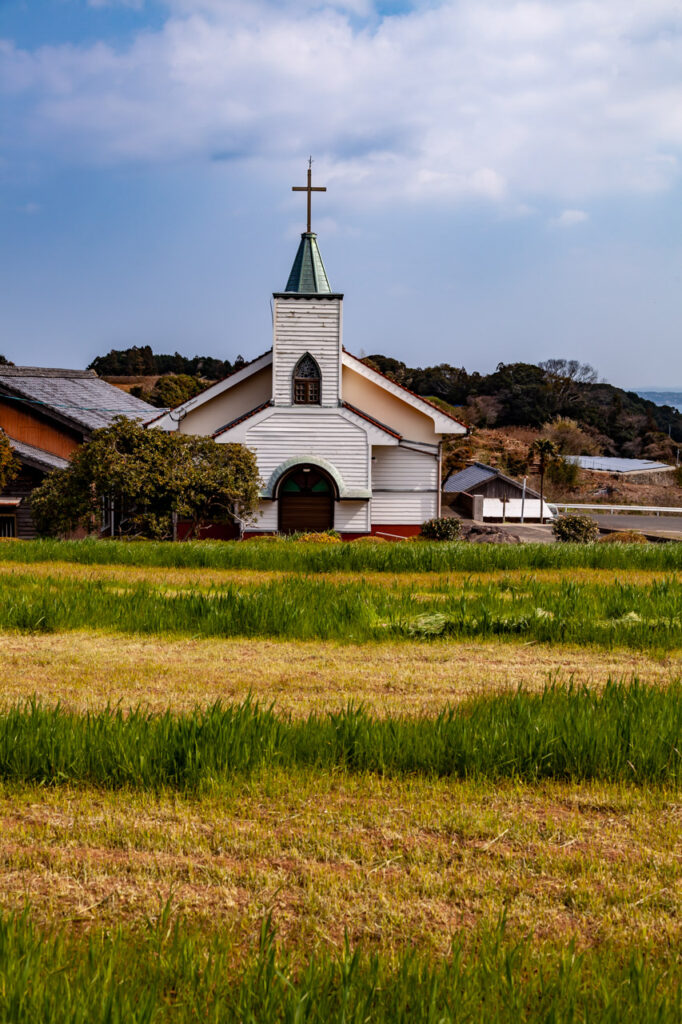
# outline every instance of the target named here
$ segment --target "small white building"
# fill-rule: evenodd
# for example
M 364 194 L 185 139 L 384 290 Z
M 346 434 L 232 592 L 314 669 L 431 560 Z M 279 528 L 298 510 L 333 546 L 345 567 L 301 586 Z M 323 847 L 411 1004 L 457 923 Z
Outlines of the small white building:
M 370 534 L 402 537 L 417 534 L 423 522 L 440 514 L 441 444 L 444 434 L 465 434 L 466 429 L 457 419 L 371 368 L 343 348 L 343 294 L 332 292 L 313 231 L 304 231 L 285 290 L 273 294 L 273 348 L 222 381 L 149 423 L 153 427 L 213 437 L 217 443 L 240 442 L 255 452 L 263 483 L 259 514 L 247 527 L 244 534 L 325 530 L 333 528 L 347 538 Z

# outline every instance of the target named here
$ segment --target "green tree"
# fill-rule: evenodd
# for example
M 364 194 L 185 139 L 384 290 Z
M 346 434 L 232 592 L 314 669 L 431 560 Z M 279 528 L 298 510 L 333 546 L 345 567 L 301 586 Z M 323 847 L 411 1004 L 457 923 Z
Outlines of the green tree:
M 540 500 L 541 504 L 540 509 L 540 521 L 544 524 L 544 483 L 545 473 L 548 465 L 558 457 L 559 453 L 557 446 L 554 442 L 546 438 L 538 438 L 529 446 L 529 459 L 537 462 L 540 475 Z
M 79 527 L 95 529 L 113 521 L 113 534 L 120 536 L 139 536 L 160 539 L 172 538 L 174 516 L 191 524 L 188 536 L 195 537 L 203 525 L 247 520 L 253 516 L 259 500 L 260 482 L 255 457 L 251 451 L 238 444 L 217 444 L 211 439 L 146 428 L 131 420 L 118 416 L 110 426 L 94 432 L 90 441 L 77 451 L 68 468 L 50 475 L 32 495 L 33 516 L 39 533 L 53 535 L 68 533 Z
M 185 374 L 168 374 L 160 377 L 148 397 L 148 401 L 153 405 L 160 408 L 174 408 L 198 394 L 204 389 L 204 385 L 196 377 Z
M 13 451 L 8 437 L 0 427 L 0 492 L 17 476 L 20 470 L 20 464 Z

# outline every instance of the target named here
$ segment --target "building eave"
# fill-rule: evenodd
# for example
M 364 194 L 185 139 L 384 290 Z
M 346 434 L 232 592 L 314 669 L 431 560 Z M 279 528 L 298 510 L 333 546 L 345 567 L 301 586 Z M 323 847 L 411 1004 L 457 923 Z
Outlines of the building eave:
M 269 399 L 256 407 L 231 421 L 214 432 L 211 436 L 215 439 L 273 405 L 272 400 Z
M 273 292 L 273 299 L 280 299 L 305 300 L 342 300 L 344 297 L 343 293 L 324 293 L 312 292 L 308 293 L 292 292 Z
M 388 426 L 375 418 L 349 403 L 344 401 L 341 406 L 371 424 L 371 425 L 398 440 L 402 440 L 403 435 Z

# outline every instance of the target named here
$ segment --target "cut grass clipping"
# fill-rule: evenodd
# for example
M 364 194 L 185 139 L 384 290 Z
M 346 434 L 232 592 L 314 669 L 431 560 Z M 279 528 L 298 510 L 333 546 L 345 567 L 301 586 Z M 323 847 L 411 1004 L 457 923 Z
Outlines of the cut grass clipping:
M 41 784 L 88 783 L 110 788 L 122 786 L 189 789 L 262 768 L 311 767 L 315 769 L 457 777 L 621 781 L 677 785 L 682 775 L 682 687 L 676 683 L 664 690 L 635 683 L 629 685 L 610 683 L 601 693 L 569 687 L 550 686 L 541 694 L 522 693 L 481 698 L 444 711 L 436 718 L 375 717 L 352 707 L 339 714 L 315 715 L 299 721 L 281 717 L 248 701 L 224 708 L 219 705 L 182 716 L 113 710 L 81 716 L 33 704 L 14 707 L 0 718 L 0 776 L 5 779 Z
M 481 934 L 475 956 L 469 956 L 457 941 L 446 959 L 433 961 L 411 950 L 392 960 L 346 948 L 338 957 L 325 952 L 301 964 L 277 948 L 268 920 L 264 921 L 258 947 L 237 967 L 229 943 L 172 921 L 168 909 L 141 934 L 125 931 L 80 937 L 60 932 L 45 934 L 34 928 L 26 915 L 0 917 L 0 1019 L 7 1024 L 38 1020 L 56 1024 L 153 1024 L 157 1022 L 307 1022 L 311 1024 L 397 1024 L 495 1021 L 499 1024 L 556 1021 L 589 1021 L 595 1024 L 678 1024 L 682 1010 L 677 964 L 650 960 L 640 951 L 576 953 L 572 947 L 539 951 L 526 940 L 516 944 L 505 938 L 504 924 Z
M 642 650 L 668 650 L 682 645 L 682 583 L 672 576 L 644 587 L 628 584 L 550 583 L 524 580 L 519 583 L 501 581 L 476 584 L 475 578 L 457 589 L 443 584 L 426 593 L 409 584 L 386 587 L 357 582 L 337 584 L 310 576 L 292 576 L 253 586 L 228 585 L 222 588 L 170 590 L 141 583 L 122 586 L 99 580 L 43 577 L 33 581 L 28 573 L 5 574 L 0 581 L 0 629 L 27 632 L 49 632 L 88 628 L 142 634 L 208 636 L 261 636 L 353 642 L 438 637 L 467 638 L 514 637 L 548 643 L 592 644 L 603 647 L 619 646 Z
M 82 540 L 78 541 L 42 540 L 1 544 L 0 556 L 4 562 L 28 563 L 46 561 L 71 561 L 83 564 L 110 564 L 199 568 L 244 568 L 309 572 L 354 571 L 423 572 L 478 571 L 553 568 L 575 568 L 652 569 L 675 571 L 682 569 L 682 543 L 617 545 L 613 544 L 574 545 L 570 544 L 479 545 L 460 542 L 428 542 L 371 544 L 342 543 L 330 545 L 281 540 L 222 543 L 218 542 L 167 543 Z

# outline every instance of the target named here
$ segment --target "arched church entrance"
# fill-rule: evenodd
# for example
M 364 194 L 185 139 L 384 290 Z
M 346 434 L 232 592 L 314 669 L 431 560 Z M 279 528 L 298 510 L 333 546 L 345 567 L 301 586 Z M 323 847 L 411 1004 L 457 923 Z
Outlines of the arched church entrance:
M 334 528 L 334 489 L 331 481 L 325 473 L 315 466 L 302 464 L 293 468 L 282 480 L 278 488 L 279 532 L 287 534 L 298 532 L 321 532 Z

